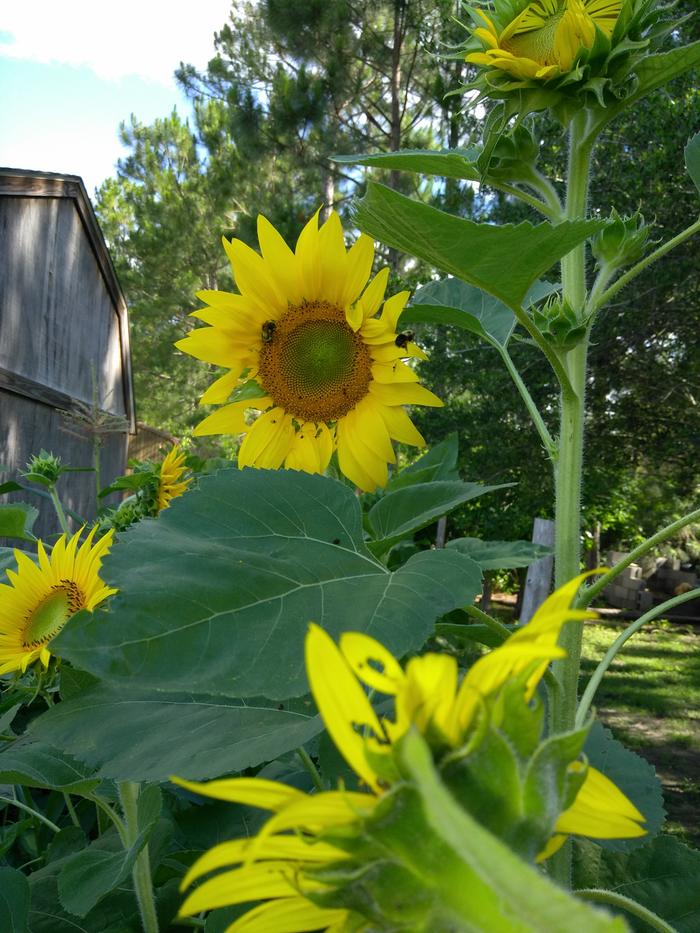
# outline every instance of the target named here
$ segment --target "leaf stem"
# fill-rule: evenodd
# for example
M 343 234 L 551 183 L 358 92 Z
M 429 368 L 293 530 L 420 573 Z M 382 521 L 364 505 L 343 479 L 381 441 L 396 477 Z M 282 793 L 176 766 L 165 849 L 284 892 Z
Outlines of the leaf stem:
M 64 793 L 63 795 L 69 815 L 74 826 L 81 828 L 75 809 L 70 799 L 70 795 L 68 793 Z
M 0 794 L 0 801 L 7 803 L 17 808 L 30 814 L 51 829 L 56 833 L 60 832 L 60 827 L 44 816 L 41 812 L 14 798 L 6 797 Z
M 676 929 L 668 924 L 664 920 L 647 908 L 632 899 L 613 891 L 602 889 L 580 889 L 575 892 L 577 896 L 590 901 L 616 907 L 625 911 L 642 920 L 659 933 L 677 933 Z
M 646 268 L 662 257 L 696 233 L 700 232 L 700 218 L 692 224 L 642 259 L 619 278 L 600 295 L 593 308 L 594 312 L 609 302 L 614 295 L 623 288 Z
M 675 596 L 651 609 L 627 627 L 617 638 L 609 648 L 597 666 L 589 681 L 578 705 L 575 723 L 576 728 L 580 728 L 584 723 L 596 692 L 604 675 L 612 662 L 625 643 L 648 622 L 663 615 L 674 606 L 700 597 L 700 588 Z
M 323 791 L 324 789 L 323 783 L 319 772 L 311 758 L 303 747 L 304 746 L 300 746 L 296 750 L 298 756 L 311 777 L 313 784 L 318 791 Z
M 64 509 L 54 483 L 49 488 L 50 497 L 62 531 L 67 535 L 69 535 L 70 531 Z
M 148 844 L 146 843 L 137 857 L 132 873 L 133 882 L 140 913 L 142 926 L 144 933 L 158 933 L 158 923 L 153 892 L 150 868 Z M 137 806 L 140 787 L 138 783 L 127 781 L 118 783 L 119 796 L 125 819 L 126 839 L 129 848 L 135 843 L 139 835 L 138 816 L 138 810 Z
M 526 406 L 532 420 L 539 434 L 549 459 L 553 459 L 556 449 L 556 445 L 530 393 L 505 346 L 498 343 L 495 344 L 512 379 Z
M 612 567 L 606 574 L 591 585 L 581 591 L 576 603 L 577 607 L 586 608 L 600 592 L 631 564 L 648 552 L 654 549 L 656 545 L 671 537 L 684 527 L 696 521 L 700 522 L 700 509 L 697 509 L 666 526 L 632 550 L 628 555 Z
M 513 633 L 505 624 L 494 618 L 475 606 L 471 605 L 463 608 L 466 614 L 489 627 L 493 631 L 503 640 L 507 639 Z
M 96 794 L 92 793 L 87 795 L 86 799 L 91 800 L 99 809 L 103 811 L 115 827 L 119 835 L 124 849 L 128 848 L 128 841 L 126 827 L 124 823 L 111 807 Z

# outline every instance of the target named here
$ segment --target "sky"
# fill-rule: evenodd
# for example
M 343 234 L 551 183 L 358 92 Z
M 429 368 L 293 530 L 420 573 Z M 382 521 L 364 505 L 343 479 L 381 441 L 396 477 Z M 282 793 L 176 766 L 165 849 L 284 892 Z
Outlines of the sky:
M 118 138 L 119 123 L 132 115 L 145 124 L 170 113 L 175 106 L 183 116 L 190 112 L 189 104 L 176 85 L 172 74 L 182 60 L 202 68 L 214 53 L 213 34 L 226 23 L 232 0 L 122 0 L 118 5 L 87 0 L 34 0 L 30 3 L 8 0 L 0 5 L 0 166 L 81 175 L 90 196 L 105 178 L 115 174 L 115 162 L 126 153 Z

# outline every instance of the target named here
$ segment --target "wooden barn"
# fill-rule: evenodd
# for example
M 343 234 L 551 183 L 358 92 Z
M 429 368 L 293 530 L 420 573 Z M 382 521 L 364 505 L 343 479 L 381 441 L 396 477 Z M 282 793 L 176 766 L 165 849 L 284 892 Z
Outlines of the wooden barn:
M 131 371 L 127 306 L 83 182 L 76 176 L 0 168 L 0 466 L 0 483 L 16 477 L 31 455 L 43 448 L 61 457 L 66 466 L 92 467 L 98 454 L 101 487 L 126 470 L 128 436 L 136 427 Z M 95 474 L 87 472 L 63 474 L 58 487 L 63 503 L 81 517 L 94 518 L 97 507 Z M 58 531 L 50 505 L 24 491 L 10 496 L 40 506 L 42 514 L 33 531 L 41 536 Z

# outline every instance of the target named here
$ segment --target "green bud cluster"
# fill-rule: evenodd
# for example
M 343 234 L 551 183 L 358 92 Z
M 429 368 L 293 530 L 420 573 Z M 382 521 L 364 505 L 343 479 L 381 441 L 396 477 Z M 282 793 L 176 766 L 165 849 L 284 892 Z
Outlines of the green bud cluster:
M 539 156 L 539 143 L 530 128 L 521 123 L 508 134 L 499 134 L 498 139 L 491 152 L 491 157 L 488 168 L 488 174 L 494 178 L 517 179 L 523 172 L 524 166 L 531 170 L 535 165 Z
M 588 323 L 575 312 L 568 302 L 557 296 L 549 299 L 540 306 L 533 306 L 530 310 L 533 321 L 540 331 L 554 347 L 560 350 L 567 351 L 571 350 L 585 338 Z
M 648 242 L 650 228 L 645 222 L 643 215 L 639 211 L 628 217 L 621 217 L 614 208 L 605 226 L 591 241 L 591 251 L 600 266 L 616 269 L 632 263 L 641 256 Z
M 38 455 L 33 455 L 27 463 L 25 471 L 22 475 L 26 478 L 32 481 L 48 487 L 55 485 L 63 471 L 61 458 L 43 449 L 42 449 Z

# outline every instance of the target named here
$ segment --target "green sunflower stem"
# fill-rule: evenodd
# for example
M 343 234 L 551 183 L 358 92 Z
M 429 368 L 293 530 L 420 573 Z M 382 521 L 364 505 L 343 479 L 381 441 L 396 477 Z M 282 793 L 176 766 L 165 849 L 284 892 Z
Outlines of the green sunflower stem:
M 59 524 L 63 533 L 69 536 L 70 532 L 66 515 L 61 501 L 55 486 L 52 484 L 49 489 L 51 500 L 58 519 Z
M 132 873 L 134 887 L 144 933 L 158 933 L 158 925 L 150 867 L 148 844 L 145 844 L 137 858 Z M 126 847 L 128 848 L 135 844 L 139 835 L 138 816 L 138 808 L 139 784 L 127 781 L 118 784 L 119 799 L 123 810 L 126 835 Z
M 641 920 L 652 929 L 661 933 L 677 933 L 677 930 L 652 911 L 635 901 L 614 891 L 603 889 L 581 889 L 576 892 L 577 896 L 585 900 L 621 909 Z
M 561 383 L 560 431 L 555 459 L 555 586 L 559 587 L 579 573 L 580 558 L 581 490 L 583 464 L 585 395 L 588 342 L 588 337 L 562 357 L 569 381 Z M 569 622 L 562 631 L 560 643 L 566 652 L 566 657 L 554 663 L 553 670 L 561 689 L 552 694 L 551 723 L 555 732 L 565 732 L 573 728 L 576 713 L 582 634 L 582 623 Z M 591 157 L 594 141 L 586 137 L 586 114 L 584 110 L 573 119 L 570 130 L 566 209 L 566 220 L 584 219 L 586 215 Z M 583 242 L 563 258 L 561 264 L 563 298 L 577 314 L 583 315 L 587 295 L 585 266 L 586 248 Z M 571 873 L 571 849 L 567 843 L 549 862 L 550 873 L 562 885 L 569 888 Z

